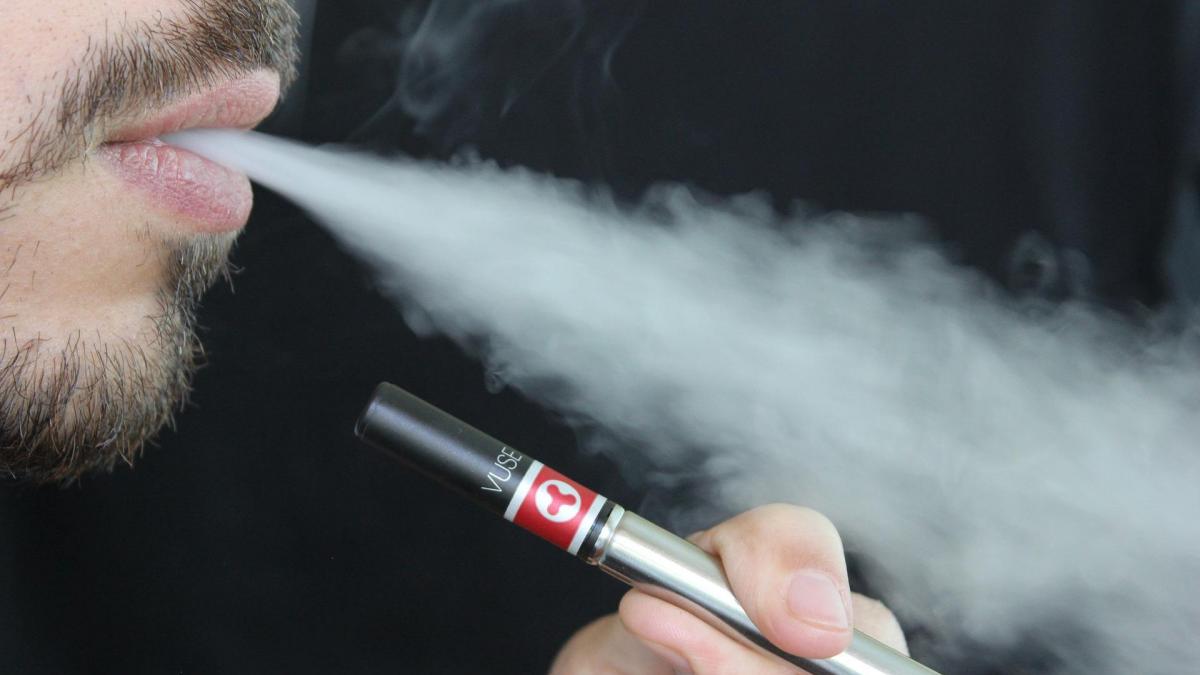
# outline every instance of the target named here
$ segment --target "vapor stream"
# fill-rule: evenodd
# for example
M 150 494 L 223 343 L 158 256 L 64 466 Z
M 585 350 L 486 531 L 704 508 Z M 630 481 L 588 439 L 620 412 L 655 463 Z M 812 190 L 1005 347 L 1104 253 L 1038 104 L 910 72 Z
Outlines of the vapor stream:
M 454 166 L 387 160 L 230 132 L 194 132 L 173 140 L 237 168 L 303 206 L 378 271 L 381 281 L 418 324 L 474 346 L 504 381 L 553 407 L 636 439 L 659 467 L 691 464 L 711 476 L 720 508 L 738 509 L 776 499 L 810 505 L 832 516 L 851 548 L 867 557 L 890 605 L 926 623 L 936 638 L 921 646 L 932 661 L 951 665 L 969 644 L 1024 647 L 1056 656 L 1059 673 L 1179 673 L 1200 663 L 1196 587 L 1200 574 L 1200 415 L 1200 364 L 1195 346 L 1181 339 L 1153 338 L 1077 306 L 1029 316 L 1010 307 L 977 275 L 955 267 L 896 223 L 873 223 L 850 216 L 781 219 L 759 200 L 700 200 L 681 188 L 664 187 L 639 208 L 623 207 L 574 184 L 482 163 Z

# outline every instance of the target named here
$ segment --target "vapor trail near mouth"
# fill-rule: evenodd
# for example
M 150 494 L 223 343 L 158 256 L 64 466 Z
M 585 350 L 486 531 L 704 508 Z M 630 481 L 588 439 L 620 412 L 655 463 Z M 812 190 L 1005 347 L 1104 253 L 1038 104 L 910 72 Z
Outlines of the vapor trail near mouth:
M 892 226 L 845 216 L 781 219 L 756 199 L 700 202 L 685 190 L 667 187 L 633 210 L 570 183 L 483 163 L 449 166 L 375 158 L 230 132 L 193 132 L 175 141 L 251 174 L 252 178 L 301 204 L 376 269 L 384 286 L 424 329 L 440 331 L 473 346 L 504 380 L 559 411 L 595 420 L 615 432 L 636 439 L 661 467 L 688 462 L 714 477 L 714 500 L 730 510 L 777 499 L 810 505 L 829 514 L 884 585 L 884 597 L 904 615 L 925 621 L 938 639 L 925 646 L 953 664 L 956 646 L 1020 644 L 1057 657 L 1059 673 L 1175 673 L 1198 662 L 1200 618 L 1193 591 L 1200 577 L 1200 414 L 1200 364 L 1195 347 L 1179 339 L 1154 339 L 1087 310 L 1069 307 L 1032 318 L 1008 307 L 988 284 Z

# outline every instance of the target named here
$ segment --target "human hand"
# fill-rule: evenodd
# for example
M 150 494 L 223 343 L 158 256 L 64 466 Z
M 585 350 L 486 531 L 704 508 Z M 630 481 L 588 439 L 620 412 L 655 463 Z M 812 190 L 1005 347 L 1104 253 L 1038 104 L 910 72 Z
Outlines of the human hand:
M 813 659 L 829 658 L 847 649 L 852 635 L 852 626 L 907 654 L 904 635 L 893 614 L 881 603 L 850 592 L 840 536 L 827 518 L 812 510 L 779 503 L 750 510 L 690 538 L 694 543 L 720 559 L 735 595 L 753 621 L 770 641 L 790 653 Z M 733 640 L 695 616 L 660 599 L 633 589 L 622 598 L 618 613 L 601 618 L 580 630 L 565 644 L 550 669 L 550 675 L 670 675 L 675 672 L 702 675 L 744 674 L 791 675 L 800 671 Z

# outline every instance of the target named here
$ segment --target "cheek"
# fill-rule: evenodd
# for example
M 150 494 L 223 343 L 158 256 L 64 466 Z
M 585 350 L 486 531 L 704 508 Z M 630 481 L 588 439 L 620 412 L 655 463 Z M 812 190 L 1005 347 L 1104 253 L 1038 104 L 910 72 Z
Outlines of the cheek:
M 153 24 L 159 17 L 178 18 L 184 15 L 185 5 L 181 0 L 0 0 L 0 103 L 0 172 L 7 170 L 20 160 L 29 140 L 30 130 L 36 127 L 38 122 L 52 117 L 68 75 L 75 74 L 87 63 L 89 46 L 94 49 L 124 27 L 145 23 Z
M 80 65 L 88 47 L 104 34 L 104 15 L 99 12 L 107 2 L 65 2 L 61 0 L 3 0 L 0 4 L 0 27 L 4 27 L 0 44 L 0 99 L 5 103 L 0 108 L 0 152 L 7 156 L 0 160 L 0 167 L 6 167 L 20 159 L 21 151 L 29 142 L 30 129 L 53 115 L 66 76 Z
M 153 324 L 146 319 L 158 312 L 158 294 L 164 282 L 164 247 L 151 222 L 152 215 L 137 208 L 115 208 L 105 197 L 104 182 L 84 177 L 82 169 L 41 185 L 21 190 L 0 231 L 0 318 L 0 329 L 7 333 L 15 331 L 26 339 L 37 337 L 61 339 L 78 332 L 120 339 L 141 340 Z

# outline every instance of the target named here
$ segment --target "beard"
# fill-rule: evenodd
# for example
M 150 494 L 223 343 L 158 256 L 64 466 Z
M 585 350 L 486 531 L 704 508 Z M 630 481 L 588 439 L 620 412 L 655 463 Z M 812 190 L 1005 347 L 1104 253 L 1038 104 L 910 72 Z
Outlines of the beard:
M 158 247 L 167 274 L 158 296 L 159 313 L 150 317 L 151 327 L 146 341 L 90 342 L 77 331 L 56 355 L 44 355 L 35 340 L 21 345 L 7 342 L 0 356 L 0 468 L 9 478 L 34 482 L 70 482 L 92 470 L 110 470 L 118 464 L 132 465 L 145 446 L 187 401 L 192 376 L 202 360 L 203 350 L 195 329 L 196 311 L 202 294 L 219 278 L 228 276 L 228 257 L 235 235 L 208 235 Z
M 228 272 L 228 255 L 236 234 L 161 238 L 148 233 L 140 238 L 162 269 L 156 309 L 137 338 L 102 338 L 98 331 L 78 330 L 51 345 L 39 339 L 18 339 L 15 330 L 0 346 L 0 477 L 39 483 L 70 483 L 85 473 L 133 463 L 154 436 L 187 401 L 191 378 L 204 355 L 194 327 L 197 305 L 204 291 Z M 20 160 L 0 169 L 0 195 L 13 194 L 21 185 L 49 178 L 84 161 L 107 125 L 132 111 L 146 110 L 205 87 L 222 78 L 265 68 L 278 72 L 285 86 L 294 77 L 298 17 L 286 0 L 180 0 L 185 11 L 180 19 L 124 26 L 101 42 L 89 41 L 78 70 L 63 75 L 62 96 L 20 133 L 29 145 L 8 155 Z M 0 204 L 0 222 L 6 217 Z

